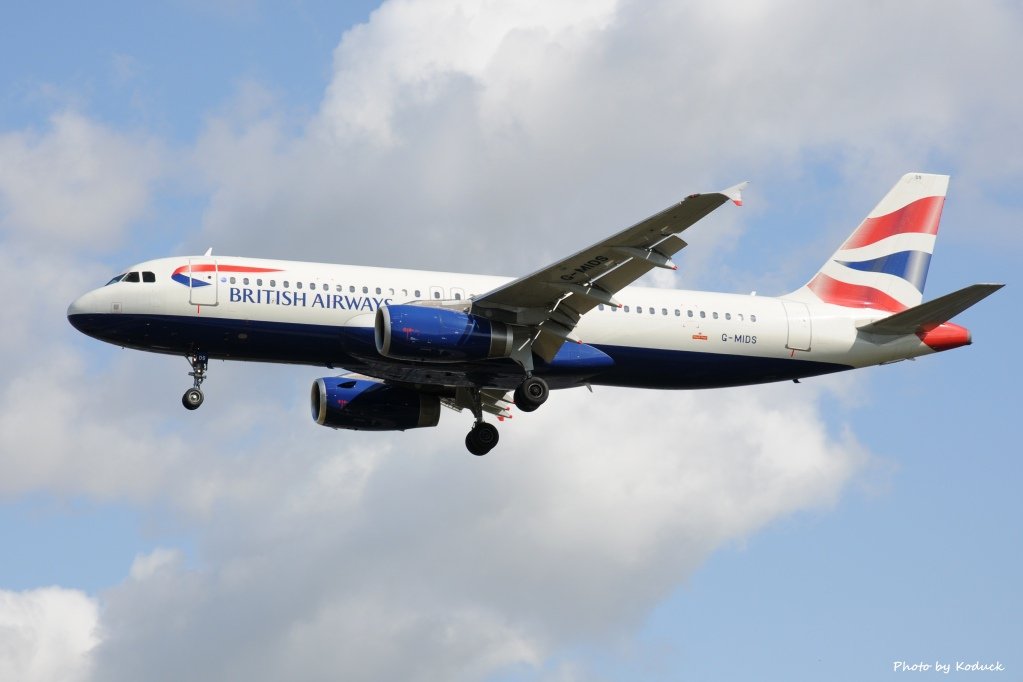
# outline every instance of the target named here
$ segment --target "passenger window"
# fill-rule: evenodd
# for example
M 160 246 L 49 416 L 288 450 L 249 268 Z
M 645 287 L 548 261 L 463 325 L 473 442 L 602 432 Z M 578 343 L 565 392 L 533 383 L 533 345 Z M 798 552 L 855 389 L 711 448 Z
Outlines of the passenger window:
M 630 312 L 630 307 L 627 305 L 625 305 L 624 308 L 624 312 Z
M 680 317 L 681 315 L 681 313 L 679 309 L 675 309 L 674 312 L 674 313 L 676 317 Z
M 269 282 L 270 287 L 275 288 L 276 288 L 276 281 L 273 279 L 272 278 Z
M 457 300 L 461 300 L 462 296 L 461 297 L 461 293 L 456 292 L 454 297 L 456 301 Z
M 731 320 L 731 314 L 729 313 L 725 313 L 725 319 L 727 320 Z
M 155 273 L 147 271 L 142 273 L 143 282 L 148 283 L 154 283 L 156 280 Z
M 369 290 L 367 286 L 363 286 L 362 289 L 362 293 L 367 295 Z
M 642 306 L 638 306 L 637 305 L 636 310 L 638 314 L 642 314 L 643 310 Z
M 354 293 L 356 292 L 356 288 L 354 285 L 350 285 L 349 288 L 350 293 Z
M 282 282 L 282 285 L 284 289 L 288 289 L 289 287 L 289 281 L 286 280 Z
M 382 291 L 380 287 L 376 287 L 375 289 L 375 293 L 378 295 L 379 295 L 383 292 Z
M 701 310 L 699 315 L 701 319 L 705 319 L 706 317 L 706 312 Z
M 743 314 L 739 313 L 738 316 L 739 321 L 744 321 L 744 317 Z
M 655 309 L 652 307 L 651 306 L 648 310 L 649 314 L 653 315 L 654 313 L 655 315 Z
M 718 318 L 718 314 L 717 312 L 713 312 L 712 315 L 713 319 L 717 320 Z
M 394 288 L 389 288 L 389 294 L 393 296 L 394 294 L 395 296 L 395 292 Z
M 751 315 L 750 318 L 751 322 L 754 322 L 754 324 L 757 320 L 756 315 Z
M 302 290 L 301 289 L 303 288 L 303 284 L 300 280 L 299 282 L 296 282 L 296 289 Z
M 339 284 L 337 284 L 335 288 L 336 292 L 340 293 L 341 292 L 343 291 L 343 286 Z
M 402 292 L 402 296 L 407 297 L 408 295 L 408 290 L 406 289 L 402 289 L 401 292 Z
M 417 299 L 421 297 L 421 290 L 415 290 L 414 293 L 414 295 Z
M 603 311 L 604 311 L 605 308 L 603 304 L 599 304 L 598 306 L 598 310 Z
M 327 291 L 329 291 L 329 285 L 326 283 L 325 282 L 322 286 L 322 290 L 326 292 Z
M 248 286 L 249 284 L 249 278 L 245 277 L 247 278 L 243 278 L 242 283 L 243 281 L 243 285 Z
M 665 317 L 668 313 L 666 308 L 662 308 L 662 315 L 665 315 Z
M 257 278 L 256 280 L 256 284 L 258 287 L 262 287 L 263 285 L 263 281 L 261 278 Z
M 691 310 L 687 310 L 687 316 L 690 318 L 694 317 L 694 314 L 692 310 L 690 309 Z
M 440 291 L 434 291 L 433 294 L 434 299 L 439 299 L 441 298 L 441 294 Z

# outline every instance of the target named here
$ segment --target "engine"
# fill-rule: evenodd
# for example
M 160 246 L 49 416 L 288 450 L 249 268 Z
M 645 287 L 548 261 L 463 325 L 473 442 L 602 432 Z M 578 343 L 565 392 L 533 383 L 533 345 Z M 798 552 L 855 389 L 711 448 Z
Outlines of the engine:
M 382 355 L 394 359 L 437 362 L 455 362 L 510 357 L 514 347 L 514 335 L 507 325 L 477 316 L 446 308 L 408 305 L 385 305 L 378 309 L 375 322 L 375 339 L 377 351 Z
M 311 397 L 312 416 L 318 424 L 335 428 L 378 431 L 403 430 L 422 427 L 432 427 L 438 424 L 440 413 L 440 398 L 435 395 L 421 393 L 413 389 L 371 381 L 339 377 L 324 377 L 316 380 L 312 386 Z

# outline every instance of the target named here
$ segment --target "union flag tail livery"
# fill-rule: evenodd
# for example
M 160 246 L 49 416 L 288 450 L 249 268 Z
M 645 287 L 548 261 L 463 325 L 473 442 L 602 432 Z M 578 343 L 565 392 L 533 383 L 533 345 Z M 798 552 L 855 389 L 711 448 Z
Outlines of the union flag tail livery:
M 807 285 L 788 297 L 852 308 L 867 308 L 895 313 L 920 304 L 936 239 L 949 180 L 949 176 L 917 173 L 910 173 L 903 176 L 824 265 Z
M 182 256 L 142 262 L 70 304 L 67 318 L 81 332 L 118 346 L 186 357 L 193 383 L 181 400 L 190 411 L 201 406 L 209 358 L 289 363 L 347 369 L 343 375 L 315 379 L 310 393 L 312 417 L 319 425 L 352 430 L 404 430 L 437 425 L 442 407 L 471 411 L 475 421 L 464 442 L 472 454 L 484 455 L 498 443 L 498 430 L 484 415 L 507 418 L 513 405 L 527 414 L 543 405 L 552 389 L 599 385 L 669 389 L 716 388 L 804 378 L 918 357 L 970 344 L 970 332 L 949 320 L 1000 288 L 1001 284 L 975 284 L 923 303 L 923 292 L 948 185 L 948 176 L 914 173 L 904 175 L 805 287 L 780 298 L 630 286 L 652 268 L 676 269 L 672 257 L 688 245 L 678 235 L 727 201 L 741 206 L 743 183 L 718 192 L 695 194 L 639 223 L 533 273 L 519 278 L 216 256 Z

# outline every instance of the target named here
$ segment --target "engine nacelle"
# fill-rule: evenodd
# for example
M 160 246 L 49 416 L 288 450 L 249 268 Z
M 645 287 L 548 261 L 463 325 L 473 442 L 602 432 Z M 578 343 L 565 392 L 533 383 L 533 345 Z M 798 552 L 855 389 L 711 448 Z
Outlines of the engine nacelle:
M 514 347 L 514 334 L 506 324 L 455 310 L 437 307 L 408 305 L 384 305 L 378 309 L 375 322 L 375 339 L 377 351 L 382 355 L 394 359 L 437 362 L 456 362 L 510 357 Z
M 312 386 L 311 397 L 312 416 L 318 424 L 330 427 L 356 430 L 385 431 L 437 426 L 440 415 L 440 398 L 435 395 L 421 393 L 413 389 L 383 384 L 378 382 L 340 377 L 325 377 L 316 380 Z

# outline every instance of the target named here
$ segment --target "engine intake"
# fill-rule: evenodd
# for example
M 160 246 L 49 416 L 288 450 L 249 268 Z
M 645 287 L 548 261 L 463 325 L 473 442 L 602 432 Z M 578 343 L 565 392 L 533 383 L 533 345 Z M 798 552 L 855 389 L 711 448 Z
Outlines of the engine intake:
M 384 305 L 378 309 L 375 321 L 375 341 L 377 350 L 381 355 L 394 359 L 437 362 L 457 362 L 510 357 L 514 348 L 514 334 L 506 324 L 447 308 L 409 305 Z
M 312 386 L 311 397 L 312 416 L 318 424 L 337 429 L 380 431 L 403 430 L 422 427 L 432 427 L 438 425 L 440 413 L 440 398 L 435 395 L 422 393 L 413 389 L 371 381 L 339 377 L 325 377 L 316 380 Z

